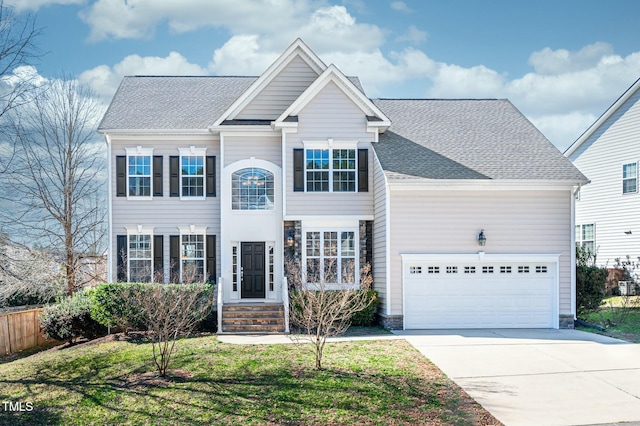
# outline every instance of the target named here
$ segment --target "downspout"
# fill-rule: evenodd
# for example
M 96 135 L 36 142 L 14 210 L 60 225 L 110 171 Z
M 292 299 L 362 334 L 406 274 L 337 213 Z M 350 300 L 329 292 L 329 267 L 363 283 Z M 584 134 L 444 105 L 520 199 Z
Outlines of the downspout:
M 107 240 L 108 244 L 107 253 L 107 282 L 113 282 L 113 252 L 112 217 L 112 206 L 113 202 L 112 197 L 113 197 L 112 182 L 113 175 L 112 170 L 112 145 L 110 136 L 105 133 L 105 141 L 107 145 L 107 164 L 108 174 L 107 178 L 108 198 L 108 236 Z
M 571 225 L 570 229 L 571 241 L 571 257 L 570 255 L 571 263 L 571 313 L 576 320 L 576 241 L 575 228 L 576 224 L 575 211 L 575 203 L 576 197 L 580 190 L 581 186 L 580 183 L 571 193 Z

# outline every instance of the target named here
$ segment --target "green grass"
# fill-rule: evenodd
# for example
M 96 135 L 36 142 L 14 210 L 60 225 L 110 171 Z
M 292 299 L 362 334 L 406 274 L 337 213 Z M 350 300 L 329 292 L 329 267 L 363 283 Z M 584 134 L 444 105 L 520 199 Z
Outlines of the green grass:
M 203 424 L 232 424 L 251 425 L 274 424 L 372 424 L 388 425 L 409 424 L 495 424 L 493 418 L 407 343 L 403 340 L 332 343 L 326 347 L 325 371 L 314 371 L 312 353 L 296 345 L 234 345 L 221 343 L 213 336 L 183 339 L 171 367 L 172 376 L 167 379 L 156 378 L 151 361 L 151 344 L 138 342 L 119 341 L 47 351 L 0 365 L 0 401 L 31 402 L 34 411 L 17 413 L 0 410 L 0 424 Z
M 603 305 L 598 312 L 589 314 L 585 319 L 587 322 L 605 327 L 605 331 L 601 332 L 593 329 L 584 328 L 580 328 L 581 330 L 593 332 L 636 343 L 640 343 L 640 296 L 632 296 L 626 302 L 626 308 L 624 298 L 619 296 L 615 297 L 606 298 Z M 629 310 L 628 311 L 621 322 L 621 312 L 625 309 Z

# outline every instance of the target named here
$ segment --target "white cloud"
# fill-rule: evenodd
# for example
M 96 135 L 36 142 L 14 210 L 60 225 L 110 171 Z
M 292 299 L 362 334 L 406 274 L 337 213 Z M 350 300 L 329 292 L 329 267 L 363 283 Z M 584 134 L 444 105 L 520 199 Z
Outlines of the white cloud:
M 85 0 L 5 0 L 4 3 L 5 6 L 13 6 L 17 12 L 27 11 L 28 10 L 32 11 L 36 11 L 41 8 L 46 6 L 53 5 L 62 5 L 81 4 L 85 2 Z
M 482 65 L 466 68 L 455 65 L 439 64 L 436 71 L 431 77 L 433 85 L 427 94 L 431 97 L 440 98 L 496 98 L 501 96 L 505 82 L 505 76 L 498 73 Z
M 530 55 L 529 62 L 535 69 L 536 73 L 546 75 L 554 75 L 590 69 L 598 65 L 602 59 L 613 55 L 613 46 L 607 43 L 598 42 L 584 47 L 576 52 L 572 52 L 565 49 L 552 50 L 547 47 L 540 51 L 535 52 Z
M 209 0 L 182 0 L 178 2 L 171 0 L 131 0 L 127 2 L 120 0 L 98 0 L 87 9 L 81 12 L 80 16 L 91 28 L 90 41 L 98 41 L 110 38 L 147 38 L 153 34 L 157 25 L 166 22 L 171 30 L 177 33 L 191 31 L 206 26 L 228 28 L 233 34 L 248 33 L 269 33 L 296 26 L 301 20 L 312 12 L 312 0 L 303 1 L 289 0 L 274 1 L 270 0 L 218 0 L 214 2 Z M 279 24 L 274 27 L 274 21 Z
M 539 116 L 533 115 L 528 116 L 529 120 L 552 142 L 555 142 L 556 147 L 563 152 L 592 124 L 594 123 L 598 116 L 588 113 L 582 113 L 574 111 L 565 114 L 555 115 L 543 115 Z
M 127 75 L 207 75 L 208 71 L 196 64 L 189 63 L 183 56 L 176 52 L 172 52 L 166 57 L 143 57 L 136 55 L 131 55 L 126 57 L 120 62 L 112 67 L 105 65 L 101 65 L 80 74 L 79 80 L 90 87 L 100 96 L 104 98 L 110 98 L 115 92 L 123 77 Z
M 416 27 L 414 25 L 410 25 L 407 30 L 404 34 L 396 38 L 396 41 L 402 42 L 406 41 L 410 42 L 414 44 L 419 44 L 425 42 L 427 38 L 427 32 L 420 30 Z
M 407 13 L 413 12 L 412 11 L 407 5 L 404 1 L 392 1 L 390 5 L 390 7 L 394 10 Z

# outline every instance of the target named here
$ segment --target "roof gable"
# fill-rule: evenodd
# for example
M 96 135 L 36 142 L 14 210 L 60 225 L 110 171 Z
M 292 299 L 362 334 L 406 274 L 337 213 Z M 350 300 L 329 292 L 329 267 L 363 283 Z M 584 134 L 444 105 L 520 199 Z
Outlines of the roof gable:
M 326 88 L 328 84 L 333 83 L 370 119 L 369 125 L 385 129 L 391 124 L 386 115 L 334 65 L 332 63 L 275 121 L 276 127 L 280 124 L 285 123 L 288 117 L 297 115 L 321 92 Z
M 584 143 L 588 140 L 618 111 L 634 94 L 640 90 L 640 78 L 636 82 L 611 105 L 583 134 L 565 151 L 564 155 L 568 157 L 570 156 L 580 149 Z
M 282 72 L 290 66 L 295 67 L 301 67 L 300 59 L 316 76 L 321 74 L 327 67 L 314 52 L 300 39 L 296 39 L 260 77 L 213 123 L 211 127 L 219 125 L 224 121 L 237 119 L 242 112 L 266 89 L 275 81 Z

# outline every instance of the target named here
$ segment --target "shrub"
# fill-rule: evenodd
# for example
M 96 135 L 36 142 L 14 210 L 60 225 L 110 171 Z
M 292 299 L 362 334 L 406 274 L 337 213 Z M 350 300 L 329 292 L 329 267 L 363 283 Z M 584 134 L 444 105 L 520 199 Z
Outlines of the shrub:
M 367 293 L 367 299 L 371 299 L 371 303 L 365 308 L 361 311 L 355 313 L 351 320 L 351 326 L 370 326 L 374 325 L 375 319 L 375 314 L 379 303 L 379 299 L 377 291 L 373 290 L 359 290 Z
M 608 269 L 598 267 L 595 263 L 595 255 L 582 249 L 580 246 L 576 246 L 577 261 L 576 270 L 576 300 L 577 316 L 583 316 L 599 309 L 605 296 L 606 282 L 608 275 Z
M 214 287 L 209 284 L 141 284 L 136 289 L 132 302 L 143 318 L 149 332 L 152 342 L 153 359 L 160 376 L 165 376 L 172 356 L 176 349 L 176 341 L 181 336 L 190 334 L 198 324 L 210 314 L 214 299 Z
M 91 317 L 101 324 L 107 327 L 119 327 L 126 334 L 130 328 L 139 329 L 144 328 L 144 321 L 139 311 L 134 304 L 135 294 L 140 291 L 144 285 L 136 283 L 101 283 L 92 294 Z
M 47 337 L 58 340 L 65 340 L 71 343 L 76 339 L 81 336 L 92 339 L 106 334 L 106 328 L 91 317 L 91 289 L 74 293 L 74 295 L 60 299 L 56 304 L 44 307 L 41 319 L 41 325 Z

